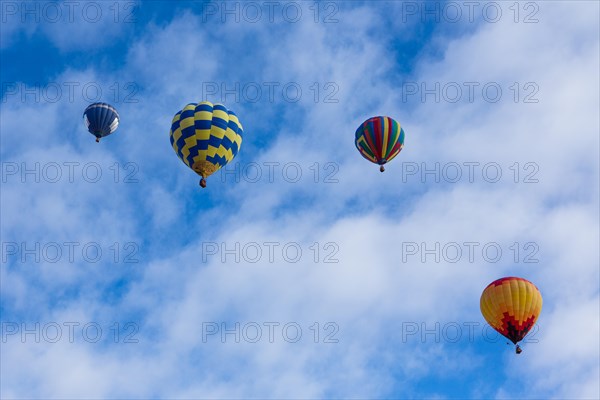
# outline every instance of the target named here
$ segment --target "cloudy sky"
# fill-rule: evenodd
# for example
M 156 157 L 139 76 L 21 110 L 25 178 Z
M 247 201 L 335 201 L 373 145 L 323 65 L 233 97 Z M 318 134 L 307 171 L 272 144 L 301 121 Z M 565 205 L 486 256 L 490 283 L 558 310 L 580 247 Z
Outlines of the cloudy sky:
M 7 399 L 276 398 L 549 398 L 596 399 L 600 397 L 599 178 L 599 3 L 591 1 L 511 2 L 225 2 L 173 1 L 19 2 L 0 3 L 1 109 L 1 369 L 0 396 Z M 199 177 L 179 160 L 168 142 L 171 119 L 186 104 L 205 100 L 223 103 L 238 115 L 245 131 L 240 153 L 226 168 L 209 177 L 206 190 L 198 186 Z M 544 296 L 543 310 L 520 355 L 486 324 L 479 310 L 479 296 L 488 283 L 503 276 L 519 276 L 533 281 Z M 360 156 L 354 145 L 354 131 L 366 119 L 379 114 L 397 119 L 406 132 L 405 148 L 383 172 Z M 122 120 L 116 133 L 96 144 L 81 120 L 84 107 L 99 100 L 116 106 Z

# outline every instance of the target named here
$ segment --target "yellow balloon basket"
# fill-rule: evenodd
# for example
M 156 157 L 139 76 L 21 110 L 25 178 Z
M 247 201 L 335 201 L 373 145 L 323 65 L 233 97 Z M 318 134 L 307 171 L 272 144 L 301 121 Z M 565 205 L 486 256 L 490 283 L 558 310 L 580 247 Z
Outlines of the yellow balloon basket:
M 199 184 L 202 188 L 206 188 L 206 179 L 211 175 L 218 170 L 218 167 L 211 163 L 205 160 L 201 160 L 194 163 L 192 168 L 196 173 L 202 177 Z

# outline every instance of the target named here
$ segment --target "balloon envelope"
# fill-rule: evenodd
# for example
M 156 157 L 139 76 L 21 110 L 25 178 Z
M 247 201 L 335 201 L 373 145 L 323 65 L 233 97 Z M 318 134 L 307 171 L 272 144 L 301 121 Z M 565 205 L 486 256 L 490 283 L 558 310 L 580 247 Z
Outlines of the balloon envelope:
M 535 323 L 541 311 L 542 305 L 542 295 L 536 286 L 526 279 L 515 277 L 505 277 L 490 283 L 483 291 L 480 301 L 480 309 L 486 321 L 501 334 L 516 344 L 524 338 Z
M 382 166 L 398 155 L 403 148 L 404 142 L 405 134 L 399 123 L 390 117 L 382 116 L 377 116 L 368 119 L 359 126 L 355 133 L 355 145 L 362 156 L 373 163 L 378 164 Z
M 170 142 L 175 152 L 185 165 L 192 169 L 202 177 L 201 185 L 205 185 L 206 178 L 231 161 L 236 155 L 241 147 L 243 130 L 241 123 L 234 112 L 228 109 L 222 104 L 214 104 L 207 102 L 191 103 L 175 114 L 172 123 L 170 133 Z
M 119 124 L 119 115 L 116 109 L 112 106 L 106 103 L 98 102 L 100 103 L 93 103 L 86 108 L 83 114 L 84 122 L 89 132 L 97 138 L 96 142 L 101 138 L 112 134 L 117 128 Z

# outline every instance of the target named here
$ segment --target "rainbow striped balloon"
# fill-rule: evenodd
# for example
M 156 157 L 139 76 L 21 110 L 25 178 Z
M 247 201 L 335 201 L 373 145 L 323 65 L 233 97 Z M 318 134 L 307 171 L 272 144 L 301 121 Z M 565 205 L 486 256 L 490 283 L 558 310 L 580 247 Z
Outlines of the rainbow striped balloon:
M 489 284 L 482 293 L 480 301 L 480 309 L 485 319 L 494 329 L 514 343 L 515 345 L 525 337 L 535 323 L 542 309 L 542 295 L 536 286 L 526 279 L 515 277 L 505 277 L 497 280 Z M 517 344 L 516 353 L 522 352 Z
M 377 116 L 368 119 L 360 125 L 355 134 L 355 144 L 361 155 L 368 160 L 381 166 L 379 171 L 384 172 L 383 165 L 392 160 L 403 149 L 405 134 L 399 123 L 390 117 L 382 116 Z
M 170 131 L 170 142 L 177 156 L 190 168 L 202 177 L 200 184 L 202 188 L 206 186 L 206 178 L 215 172 L 234 158 L 241 147 L 243 130 L 242 126 L 235 113 L 221 104 L 213 104 L 207 101 L 196 104 L 191 103 L 175 114 Z

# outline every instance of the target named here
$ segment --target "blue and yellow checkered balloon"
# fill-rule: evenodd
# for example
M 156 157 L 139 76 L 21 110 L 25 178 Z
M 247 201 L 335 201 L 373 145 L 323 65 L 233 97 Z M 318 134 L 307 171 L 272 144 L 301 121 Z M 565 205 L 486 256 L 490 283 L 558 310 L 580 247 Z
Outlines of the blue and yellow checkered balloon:
M 202 177 L 200 184 L 203 188 L 207 185 L 205 179 L 233 159 L 241 148 L 243 128 L 234 112 L 230 111 L 222 104 L 213 104 L 209 102 L 201 102 L 197 104 L 189 103 L 173 117 L 170 133 L 170 142 L 178 157 L 189 167 Z

